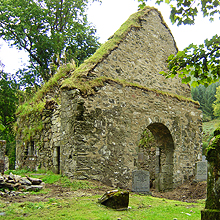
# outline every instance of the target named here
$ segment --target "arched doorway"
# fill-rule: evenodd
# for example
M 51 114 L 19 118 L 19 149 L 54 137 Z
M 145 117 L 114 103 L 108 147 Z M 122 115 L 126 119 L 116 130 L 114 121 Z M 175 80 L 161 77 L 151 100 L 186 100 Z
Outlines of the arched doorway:
M 168 128 L 164 124 L 160 123 L 151 123 L 143 133 L 139 145 L 139 152 L 138 163 L 139 169 L 144 169 L 149 171 L 150 173 L 151 185 L 159 191 L 167 191 L 173 189 L 173 164 L 174 144 L 173 139 Z

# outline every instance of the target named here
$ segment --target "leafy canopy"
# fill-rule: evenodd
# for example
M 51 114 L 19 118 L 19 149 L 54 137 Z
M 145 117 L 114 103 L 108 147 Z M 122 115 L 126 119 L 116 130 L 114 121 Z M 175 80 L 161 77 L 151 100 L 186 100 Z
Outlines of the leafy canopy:
M 23 49 L 29 53 L 30 67 L 25 71 L 27 76 L 32 74 L 32 78 L 37 77 L 41 77 L 44 81 L 48 81 L 50 77 L 54 74 L 57 68 L 61 64 L 61 60 L 63 57 L 63 62 L 67 62 L 70 57 L 74 58 L 76 63 L 80 63 L 94 52 L 99 45 L 95 36 L 95 29 L 88 23 L 86 13 L 85 13 L 89 0 L 6 0 L 0 0 L 0 37 L 14 45 L 19 49 Z M 100 0 L 92 0 L 96 2 Z
M 207 87 L 203 86 L 205 85 L 200 85 L 194 88 L 192 86 L 191 91 L 191 92 L 193 100 L 198 101 L 199 101 L 200 105 L 199 109 L 201 109 L 203 113 L 203 121 L 209 121 L 215 118 L 215 116 L 213 110 L 213 104 L 215 100 L 216 102 L 216 88 L 220 86 L 220 82 L 215 82 L 217 83 L 213 83 Z
M 168 72 L 161 73 L 167 77 L 173 77 L 177 75 L 182 78 L 182 83 L 190 83 L 194 87 L 200 84 L 202 84 L 206 86 L 214 82 L 219 81 L 220 71 L 220 38 L 217 34 L 210 39 L 211 40 L 206 39 L 203 44 L 199 45 L 191 44 L 182 51 L 180 51 L 175 55 L 171 55 L 168 59 Z M 209 17 L 210 21 L 214 21 L 214 16 L 220 16 L 220 0 L 156 0 L 155 2 L 158 4 L 164 2 L 170 5 L 171 11 L 170 15 L 170 19 L 173 24 L 175 23 L 178 25 L 186 24 L 193 25 L 195 21 L 195 19 L 200 11 L 204 17 Z M 137 0 L 141 3 L 139 7 L 144 7 L 146 0 Z

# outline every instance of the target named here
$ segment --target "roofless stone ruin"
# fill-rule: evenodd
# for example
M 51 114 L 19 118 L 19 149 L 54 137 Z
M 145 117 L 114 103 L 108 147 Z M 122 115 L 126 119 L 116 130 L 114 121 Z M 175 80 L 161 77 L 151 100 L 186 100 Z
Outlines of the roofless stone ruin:
M 199 104 L 191 99 L 190 87 L 181 83 L 179 78 L 167 79 L 159 73 L 166 70 L 166 61 L 168 56 L 177 52 L 177 47 L 174 39 L 160 12 L 154 8 L 146 7 L 131 16 L 109 40 L 98 49 L 96 53 L 76 69 L 73 63 L 61 66 L 56 75 L 27 103 L 19 107 L 17 113 L 18 117 L 17 124 L 17 134 L 16 167 L 51 170 L 56 173 L 61 173 L 76 179 L 91 179 L 100 181 L 111 186 L 127 189 L 132 189 L 132 171 L 137 170 L 149 170 L 151 185 L 162 191 L 171 190 L 195 175 L 195 164 L 202 159 L 201 150 L 202 117 L 199 109 Z

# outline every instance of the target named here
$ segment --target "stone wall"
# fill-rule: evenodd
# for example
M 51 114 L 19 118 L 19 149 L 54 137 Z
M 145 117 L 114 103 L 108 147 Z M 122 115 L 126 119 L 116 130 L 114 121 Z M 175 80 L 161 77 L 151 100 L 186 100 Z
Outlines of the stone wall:
M 156 9 L 148 8 L 143 10 L 142 15 L 136 18 L 139 25 L 131 27 L 112 50 L 107 50 L 109 42 L 102 46 L 102 51 L 106 51 L 102 57 L 98 59 L 99 53 L 95 54 L 93 58 L 74 71 L 68 71 L 73 75 L 67 79 L 68 82 L 61 91 L 62 82 L 57 83 L 42 99 L 47 100 L 42 112 L 33 113 L 25 117 L 21 115 L 18 119 L 17 146 L 16 159 L 17 167 L 27 167 L 33 169 L 41 168 L 64 174 L 77 179 L 92 179 L 101 181 L 106 184 L 113 186 L 131 189 L 132 177 L 132 171 L 141 168 L 149 171 L 154 177 L 156 187 L 160 190 L 168 190 L 174 188 L 194 175 L 195 163 L 202 159 L 201 141 L 202 127 L 202 117 L 198 104 L 186 98 L 191 96 L 189 86 L 182 84 L 180 78 L 167 79 L 158 72 L 166 70 L 166 60 L 169 55 L 177 52 L 177 48 L 171 32 L 164 22 L 160 13 Z M 152 150 L 151 156 L 148 155 L 150 150 L 146 149 L 143 156 L 142 166 L 140 159 L 141 155 L 139 143 L 145 129 L 149 129 L 156 141 L 156 148 Z M 99 81 L 106 78 L 94 88 L 94 94 L 89 96 L 86 92 L 86 87 L 92 87 L 92 80 L 102 76 L 106 76 L 98 79 Z M 32 133 L 18 132 L 24 129 L 35 129 Z M 80 91 L 82 83 L 87 84 Z M 36 130 L 36 121 L 40 128 Z M 149 161 L 153 158 L 153 164 Z
M 41 169 L 51 170 L 56 173 L 59 173 L 57 158 L 57 149 L 60 145 L 60 106 L 53 100 L 53 95 L 49 95 L 47 102 L 46 100 L 45 108 L 42 113 L 36 118 L 35 114 L 23 121 L 18 120 L 18 128 L 24 128 L 31 125 L 34 120 L 38 121 L 42 123 L 42 129 L 34 133 L 31 137 L 28 141 L 23 133 L 17 133 L 16 142 L 17 142 L 16 146 L 16 168 L 20 167 L 25 168 L 32 170 L 36 170 Z
M 124 87 L 116 83 L 112 83 L 105 86 L 98 91 L 96 95 L 85 98 L 81 97 L 78 90 L 63 91 L 62 95 L 61 120 L 61 169 L 62 173 L 82 179 L 88 178 L 99 180 L 107 184 L 120 187 L 130 188 L 131 180 L 131 172 L 137 169 L 138 153 L 138 144 L 144 129 L 149 128 L 155 136 L 158 141 L 158 145 L 166 152 L 167 156 L 162 157 L 166 161 L 162 167 L 160 182 L 164 182 L 166 174 L 172 170 L 172 174 L 169 174 L 173 181 L 173 188 L 194 175 L 195 165 L 197 161 L 202 159 L 201 142 L 202 125 L 201 112 L 195 103 L 177 99 L 177 98 L 148 91 L 132 87 Z M 165 189 L 170 187 L 165 183 Z

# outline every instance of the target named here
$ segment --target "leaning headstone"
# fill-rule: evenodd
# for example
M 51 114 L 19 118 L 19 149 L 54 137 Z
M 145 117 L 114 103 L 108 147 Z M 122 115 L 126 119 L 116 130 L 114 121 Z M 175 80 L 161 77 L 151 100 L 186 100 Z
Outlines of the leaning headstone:
M 114 209 L 121 210 L 126 210 L 128 208 L 129 200 L 129 192 L 127 191 L 112 190 L 105 193 L 98 201 L 101 204 Z
M 132 172 L 132 191 L 135 192 L 145 194 L 151 194 L 150 189 L 150 176 L 149 171 L 141 170 L 136 170 Z
M 206 181 L 207 179 L 207 162 L 205 161 L 198 161 L 196 164 L 196 174 L 195 179 L 198 181 Z

